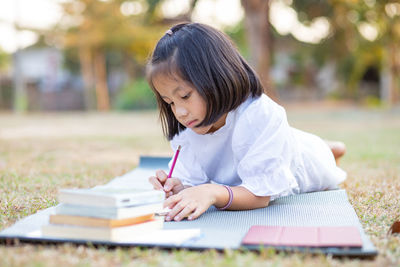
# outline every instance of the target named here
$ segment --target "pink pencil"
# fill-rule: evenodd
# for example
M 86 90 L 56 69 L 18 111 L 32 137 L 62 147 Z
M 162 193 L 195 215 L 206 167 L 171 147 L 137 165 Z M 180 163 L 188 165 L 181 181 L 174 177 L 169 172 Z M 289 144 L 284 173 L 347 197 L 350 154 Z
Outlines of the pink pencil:
M 181 148 L 181 145 L 179 145 L 176 151 L 172 164 L 170 171 L 168 175 L 168 178 L 171 178 L 176 162 Z

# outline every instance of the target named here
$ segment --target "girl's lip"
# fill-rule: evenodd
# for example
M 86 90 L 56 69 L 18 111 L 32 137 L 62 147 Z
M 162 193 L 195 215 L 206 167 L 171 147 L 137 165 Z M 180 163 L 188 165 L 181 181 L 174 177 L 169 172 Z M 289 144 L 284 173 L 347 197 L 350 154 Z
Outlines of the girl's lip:
M 193 125 L 196 121 L 197 120 L 194 120 L 190 121 L 188 124 L 187 122 L 187 127 L 189 127 L 189 128 L 193 126 Z

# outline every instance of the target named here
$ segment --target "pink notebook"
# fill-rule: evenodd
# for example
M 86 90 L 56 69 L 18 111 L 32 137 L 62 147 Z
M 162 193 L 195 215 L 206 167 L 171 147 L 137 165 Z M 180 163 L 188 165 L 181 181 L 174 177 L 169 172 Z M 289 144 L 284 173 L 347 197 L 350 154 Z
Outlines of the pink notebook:
M 242 245 L 261 245 L 284 246 L 307 247 L 362 247 L 362 240 L 359 231 L 357 227 L 350 226 L 330 227 L 326 226 L 316 227 L 301 227 L 289 226 L 285 227 L 279 226 L 261 226 L 257 225 L 251 227 L 245 236 L 242 241 Z

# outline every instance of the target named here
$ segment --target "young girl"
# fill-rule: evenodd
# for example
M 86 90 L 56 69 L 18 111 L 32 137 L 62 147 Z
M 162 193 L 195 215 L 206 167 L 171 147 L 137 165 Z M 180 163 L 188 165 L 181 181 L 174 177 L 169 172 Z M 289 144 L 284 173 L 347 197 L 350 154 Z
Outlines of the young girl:
M 174 152 L 180 144 L 182 147 L 171 179 L 164 171 L 157 171 L 155 176 L 148 179 L 155 189 L 164 190 L 168 197 L 163 206 L 171 208 L 165 220 L 195 219 L 203 213 L 212 205 L 221 209 L 240 210 L 266 207 L 270 201 L 278 197 L 289 195 L 337 188 L 338 184 L 346 178 L 346 173 L 336 166 L 334 155 L 326 143 L 316 136 L 290 127 L 287 120 L 285 110 L 263 93 L 263 88 L 255 72 L 241 56 L 230 40 L 225 34 L 206 25 L 195 23 L 184 23 L 172 27 L 159 41 L 148 64 L 147 71 L 147 79 L 157 98 L 164 134 L 171 142 Z M 338 143 L 334 151 L 338 157 L 343 154 L 345 148 Z

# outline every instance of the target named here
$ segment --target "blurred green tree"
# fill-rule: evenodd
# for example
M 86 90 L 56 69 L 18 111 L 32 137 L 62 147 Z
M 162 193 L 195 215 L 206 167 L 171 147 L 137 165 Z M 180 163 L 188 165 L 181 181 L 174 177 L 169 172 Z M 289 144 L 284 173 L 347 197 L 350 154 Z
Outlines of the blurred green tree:
M 4 51 L 0 48 L 0 107 L 4 107 L 5 97 L 6 93 L 4 88 L 3 90 L 3 76 L 5 76 L 5 72 L 7 72 L 10 66 L 10 55 Z
M 399 103 L 400 86 L 400 2 L 392 0 L 384 0 L 380 1 L 372 0 L 331 0 L 327 1 L 311 0 L 305 0 L 301 1 L 293 1 L 292 5 L 298 14 L 298 18 L 302 23 L 307 24 L 317 17 L 324 17 L 329 20 L 331 27 L 331 31 L 326 40 L 318 44 L 315 50 L 319 62 L 334 61 L 338 67 L 338 72 L 345 82 L 348 94 L 354 97 L 357 93 L 359 83 L 366 71 L 371 66 L 375 66 L 382 72 L 387 71 L 390 78 L 390 82 L 388 96 L 388 102 L 392 104 Z
M 9 68 L 10 64 L 10 55 L 6 52 L 0 48 L 0 72 L 6 71 Z
M 79 58 L 81 71 L 85 85 L 85 102 L 88 109 L 95 107 L 93 99 L 95 95 L 97 110 L 110 110 L 110 102 L 107 84 L 106 54 L 110 51 L 118 51 L 123 54 L 123 63 L 128 69 L 132 60 L 143 64 L 158 38 L 165 27 L 152 24 L 152 20 L 156 13 L 156 7 L 159 1 L 154 0 L 142 1 L 110 0 L 106 1 L 94 0 L 71 0 L 62 4 L 64 19 L 68 19 L 71 23 L 66 27 L 60 24 L 55 30 L 61 36 L 63 45 L 68 49 L 76 49 Z

